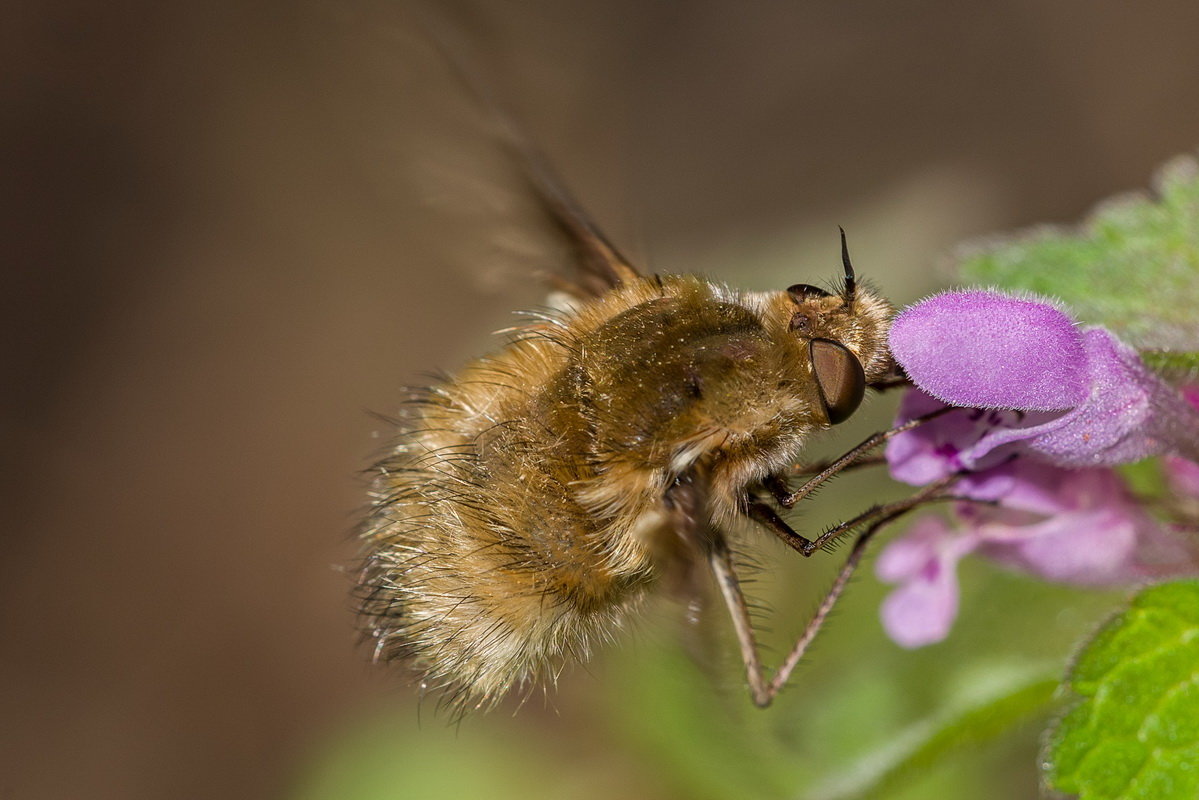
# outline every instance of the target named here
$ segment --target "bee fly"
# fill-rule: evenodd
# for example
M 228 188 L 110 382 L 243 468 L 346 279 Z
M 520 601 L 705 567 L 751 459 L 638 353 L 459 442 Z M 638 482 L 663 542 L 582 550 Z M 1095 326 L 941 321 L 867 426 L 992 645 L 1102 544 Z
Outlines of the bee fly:
M 453 704 L 489 706 L 509 690 L 550 678 L 564 661 L 586 659 L 593 642 L 609 638 L 655 588 L 710 569 L 732 618 L 754 703 L 767 707 L 786 682 L 853 572 L 870 534 L 926 498 L 929 492 L 871 510 L 812 539 L 795 532 L 779 514 L 898 431 L 877 434 L 825 466 L 794 492 L 789 485 L 808 436 L 846 420 L 858 407 L 867 388 L 895 380 L 895 368 L 886 344 L 892 304 L 857 282 L 842 232 L 843 282 L 835 292 L 802 283 L 774 292 L 744 292 L 691 275 L 645 276 L 615 249 L 557 182 L 536 152 L 516 141 L 547 211 L 577 247 L 579 275 L 558 285 L 574 299 L 568 310 L 539 314 L 494 354 L 472 361 L 451 378 L 417 393 L 402 411 L 396 443 L 375 468 L 371 510 L 362 532 L 366 550 L 358 579 L 359 621 L 379 660 L 407 660 L 420 672 L 423 687 L 444 690 Z M 766 674 L 724 530 L 745 518 L 805 556 L 851 530 L 863 531 L 824 602 L 773 676 Z

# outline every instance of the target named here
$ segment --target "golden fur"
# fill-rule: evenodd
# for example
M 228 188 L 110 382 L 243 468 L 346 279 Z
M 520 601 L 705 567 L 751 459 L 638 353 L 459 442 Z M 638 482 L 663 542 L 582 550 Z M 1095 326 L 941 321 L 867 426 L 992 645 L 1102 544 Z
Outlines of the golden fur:
M 797 300 L 786 292 L 742 293 L 689 275 L 631 279 L 594 300 L 526 326 L 499 353 L 471 362 L 453 378 L 420 394 L 403 412 L 396 447 L 377 466 L 372 511 L 364 530 L 367 553 L 359 579 L 362 623 L 382 659 L 408 658 L 429 687 L 447 689 L 455 700 L 487 705 L 513 687 L 546 677 L 566 658 L 585 659 L 593 642 L 614 632 L 679 555 L 662 502 L 668 488 L 685 471 L 702 466 L 708 478 L 710 519 L 719 526 L 743 512 L 748 491 L 793 465 L 810 431 L 828 426 L 806 344 L 813 337 L 841 342 L 860 361 L 869 382 L 892 367 L 885 343 L 892 308 L 886 301 L 860 289 L 849 308 L 838 295 Z M 801 335 L 791 326 L 798 309 L 806 317 Z

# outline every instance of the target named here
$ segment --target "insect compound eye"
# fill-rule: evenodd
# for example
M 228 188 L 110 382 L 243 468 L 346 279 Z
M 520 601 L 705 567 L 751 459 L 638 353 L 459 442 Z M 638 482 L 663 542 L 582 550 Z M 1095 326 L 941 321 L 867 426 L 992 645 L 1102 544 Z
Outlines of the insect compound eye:
M 813 339 L 809 344 L 809 351 L 817 384 L 830 424 L 837 424 L 848 419 L 859 406 L 864 396 L 866 382 L 863 368 L 857 357 L 841 343 L 826 339 Z
M 807 284 L 796 284 L 787 288 L 787 292 L 796 303 L 801 303 L 808 299 L 817 298 L 822 298 L 831 296 L 830 292 L 815 286 Z

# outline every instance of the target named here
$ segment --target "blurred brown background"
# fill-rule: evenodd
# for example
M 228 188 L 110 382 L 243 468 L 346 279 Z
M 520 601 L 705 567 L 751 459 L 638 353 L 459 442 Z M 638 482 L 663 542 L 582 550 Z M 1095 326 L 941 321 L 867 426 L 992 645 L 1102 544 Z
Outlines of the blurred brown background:
M 537 220 L 489 121 L 422 32 L 429 16 L 458 39 L 615 239 L 660 271 L 696 269 L 759 289 L 834 274 L 837 222 L 848 227 L 859 270 L 903 302 L 937 285 L 936 263 L 960 239 L 1040 221 L 1071 221 L 1107 194 L 1144 185 L 1158 163 L 1199 143 L 1199 5 L 1187 0 L 1135 4 L 1004 0 L 978 7 L 960 3 L 483 2 L 413 7 L 395 3 L 18 3 L 4 13 L 2 157 L 6 265 L 0 302 L 5 527 L 0 582 L 0 798 L 280 797 L 354 709 L 407 700 L 403 682 L 369 668 L 355 646 L 344 576 L 333 569 L 355 553 L 350 533 L 378 423 L 364 412 L 392 410 L 400 385 L 476 352 L 515 307 L 538 299 L 527 268 L 553 263 L 556 244 L 531 227 Z

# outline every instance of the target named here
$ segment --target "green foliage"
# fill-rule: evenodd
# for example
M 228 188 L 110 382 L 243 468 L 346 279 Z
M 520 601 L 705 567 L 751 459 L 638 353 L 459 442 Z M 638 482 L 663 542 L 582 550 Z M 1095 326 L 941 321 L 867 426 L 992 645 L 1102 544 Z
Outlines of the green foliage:
M 1173 352 L 1161 350 L 1146 350 L 1142 352 L 1142 357 L 1146 364 L 1160 372 L 1192 376 L 1199 375 L 1199 352 Z
M 1103 325 L 1148 354 L 1153 365 L 1178 372 L 1199 370 L 1199 270 L 1199 162 L 1187 156 L 1165 166 L 1155 183 L 1155 197 L 1137 195 L 1113 199 L 1101 205 L 1076 232 L 1046 226 L 964 251 L 960 266 L 961 276 L 968 282 L 1037 293 L 1062 299 L 1083 322 Z
M 608 710 L 622 740 L 650 758 L 661 776 L 668 779 L 679 796 L 705 800 L 719 800 L 730 797 L 779 798 L 792 797 L 798 780 L 792 759 L 769 730 L 769 717 L 748 705 L 739 680 L 725 697 L 715 694 L 710 675 L 706 675 L 675 646 L 663 641 L 661 649 L 653 649 L 653 657 L 626 662 L 625 668 L 635 667 L 637 673 L 618 682 Z
M 1144 459 L 1134 463 L 1120 465 L 1116 468 L 1128 487 L 1135 495 L 1146 498 L 1155 497 L 1160 497 L 1167 489 L 1166 479 L 1160 459 Z
M 964 747 L 979 744 L 1003 734 L 1021 722 L 1049 708 L 1057 686 L 1060 667 L 1055 666 L 1007 671 L 995 667 L 971 683 L 971 691 L 951 700 L 933 716 L 913 725 L 906 731 L 895 737 L 890 746 L 870 754 L 854 766 L 837 775 L 834 781 L 818 788 L 809 794 L 810 800 L 842 800 L 877 797 L 902 785 L 912 777 L 934 768 L 948 755 Z
M 1117 596 L 1034 581 L 973 562 L 963 565 L 962 624 L 945 643 L 911 652 L 888 643 L 880 628 L 876 610 L 888 588 L 868 578 L 858 582 L 791 686 L 769 710 L 756 710 L 748 700 L 735 643 L 724 619 L 712 614 L 695 630 L 678 620 L 672 607 L 654 609 L 636 631 L 624 631 L 617 645 L 600 651 L 587 669 L 568 670 L 546 697 L 515 698 L 493 713 L 469 715 L 458 725 L 428 698 L 418 712 L 414 692 L 394 673 L 369 708 L 347 719 L 309 763 L 288 795 L 293 800 L 430 800 L 467 797 L 507 800 L 637 798 L 641 800 L 742 800 L 859 797 L 884 800 L 969 797 L 973 800 L 1006 800 L 1036 796 L 1037 739 L 1070 646 L 1105 616 Z M 754 583 L 754 597 L 770 603 L 774 631 L 764 632 L 773 664 L 801 626 L 839 562 L 788 561 L 783 546 L 765 546 L 763 555 L 781 560 Z M 854 486 L 831 487 L 817 502 L 840 508 Z
M 1167 800 L 1199 797 L 1199 581 L 1190 580 L 1160 585 L 1145 590 L 1133 600 L 1129 609 L 1106 624 L 1081 653 L 1069 677 L 1069 686 L 1082 698 L 1057 726 L 1048 745 L 1046 765 L 1048 784 L 1058 791 L 1077 794 L 1084 800 Z

